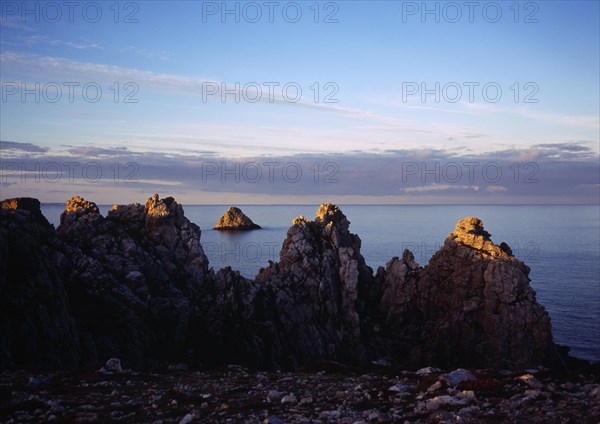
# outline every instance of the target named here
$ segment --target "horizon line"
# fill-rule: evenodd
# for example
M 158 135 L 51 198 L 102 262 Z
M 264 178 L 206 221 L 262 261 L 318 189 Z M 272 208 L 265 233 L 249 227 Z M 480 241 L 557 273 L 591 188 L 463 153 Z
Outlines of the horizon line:
M 178 201 L 178 203 L 184 206 L 318 206 L 325 203 L 331 203 L 340 206 L 600 206 L 600 203 L 442 203 L 438 204 L 416 203 L 408 203 L 404 204 L 400 203 L 334 203 L 330 202 L 314 203 L 226 203 L 202 204 L 183 203 Z M 98 203 L 91 201 L 99 206 L 128 205 L 124 203 Z M 41 205 L 66 205 L 66 202 L 40 202 Z M 9 199 L 1 199 L 3 201 Z

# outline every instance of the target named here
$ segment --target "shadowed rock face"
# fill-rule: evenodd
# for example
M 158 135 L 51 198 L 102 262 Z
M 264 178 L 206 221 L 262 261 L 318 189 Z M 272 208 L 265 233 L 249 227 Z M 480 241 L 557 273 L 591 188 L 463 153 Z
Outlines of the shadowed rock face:
M 57 237 L 54 229 L 43 216 L 38 199 L 10 199 L 2 202 L 0 213 L 0 368 L 68 368 L 77 366 L 80 354 L 76 327 L 73 319 L 69 312 L 67 296 L 63 282 L 67 271 L 65 266 L 64 245 Z
M 82 348 L 89 361 L 112 356 L 120 356 L 134 365 L 146 363 L 148 359 L 159 359 L 181 354 L 192 337 L 188 327 L 197 307 L 190 300 L 199 295 L 200 287 L 208 273 L 208 262 L 200 244 L 200 229 L 184 217 L 182 207 L 171 198 L 160 199 L 156 194 L 144 205 L 114 206 L 105 219 L 101 216 L 95 204 L 76 197 L 68 201 L 56 233 L 72 247 L 68 255 L 72 264 L 72 271 L 66 283 L 74 316 L 82 335 Z
M 47 219 L 43 215 L 41 211 L 41 205 L 38 199 L 25 197 L 21 198 L 6 199 L 1 202 L 1 209 L 10 209 L 24 211 L 34 216 L 36 220 L 45 225 L 51 226 Z
M 260 229 L 261 227 L 253 222 L 250 218 L 245 215 L 239 208 L 235 207 L 230 207 L 221 217 L 218 221 L 214 229 L 218 230 L 239 231 L 244 231 L 249 230 Z
M 409 251 L 392 259 L 374 275 L 360 254 L 361 240 L 349 231 L 349 222 L 339 208 L 330 204 L 321 205 L 313 221 L 301 217 L 294 219 L 281 248 L 280 260 L 261 270 L 253 282 L 228 267 L 217 272 L 210 270 L 200 242 L 200 228 L 185 218 L 182 207 L 171 197 L 160 199 L 156 194 L 143 205 L 116 206 L 103 218 L 96 205 L 77 196 L 69 200 L 57 231 L 39 219 L 39 206 L 24 200 L 3 201 L 3 207 L 22 207 L 1 211 L 0 366 L 67 368 L 122 357 L 125 367 L 141 367 L 155 360 L 201 362 L 206 365 L 235 362 L 258 368 L 292 368 L 325 359 L 360 365 L 382 357 L 403 366 L 435 365 L 516 368 L 557 362 L 549 320 L 529 284 L 529 268 L 511 255 L 508 245 L 495 246 L 479 219 L 470 217 L 460 221 L 427 266 L 420 268 Z

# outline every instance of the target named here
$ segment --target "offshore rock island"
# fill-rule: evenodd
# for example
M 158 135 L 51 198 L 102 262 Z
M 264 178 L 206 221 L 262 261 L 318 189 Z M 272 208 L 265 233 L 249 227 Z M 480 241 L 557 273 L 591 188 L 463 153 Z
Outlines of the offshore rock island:
M 245 215 L 239 208 L 235 207 L 230 207 L 220 218 L 214 228 L 215 230 L 230 231 L 244 231 L 257 229 L 261 229 L 261 227 L 253 222 L 250 218 Z
M 376 409 L 382 418 L 363 416 L 364 422 L 392 422 L 384 419 L 428 420 L 439 412 L 471 406 L 480 389 L 503 392 L 519 376 L 519 370 L 566 370 L 568 357 L 553 342 L 549 315 L 538 302 L 529 283 L 529 268 L 514 256 L 506 243 L 494 244 L 479 218 L 463 218 L 428 264 L 421 268 L 407 249 L 374 273 L 360 253 L 361 239 L 349 230 L 350 222 L 336 205 L 321 204 L 314 220 L 295 218 L 282 245 L 279 262 L 264 267 L 252 281 L 228 267 L 217 271 L 211 269 L 200 242 L 201 230 L 184 216 L 183 207 L 170 197 L 153 196 L 143 205 L 114 206 L 104 218 L 95 204 L 76 196 L 69 200 L 56 229 L 42 216 L 39 200 L 28 198 L 3 200 L 0 218 L 0 369 L 46 371 L 82 369 L 80 381 L 103 379 L 116 387 L 133 378 L 136 391 L 148 386 L 139 370 L 154 370 L 180 363 L 158 378 L 170 387 L 154 403 L 169 393 L 175 402 L 163 406 L 165 422 L 218 422 L 228 416 L 227 384 L 248 386 L 250 375 L 260 380 L 260 412 L 250 411 L 258 399 L 236 400 L 250 409 L 240 422 L 279 422 L 264 415 L 269 405 L 305 405 L 320 422 L 341 422 L 344 411 L 334 410 L 332 405 L 316 407 L 318 393 L 332 389 L 316 389 L 320 379 L 309 370 L 329 368 L 348 374 L 378 365 L 370 374 L 342 377 L 368 388 L 380 380 L 392 397 L 403 395 L 413 408 L 397 417 L 388 401 L 375 401 L 369 393 L 363 410 Z M 16 390 L 9 382 L 24 377 L 14 370 L 0 375 L 0 402 L 19 402 L 31 395 L 26 387 Z M 202 374 L 215 387 L 220 384 L 221 395 L 201 394 L 189 369 L 214 369 L 234 364 L 219 374 Z M 310 373 L 292 385 L 281 380 L 286 374 L 271 374 L 276 369 Z M 527 373 L 521 392 L 537 390 L 536 399 L 546 386 Z M 73 372 L 44 379 L 43 385 L 64 385 Z M 468 368 L 475 371 L 458 370 L 459 381 L 445 376 L 433 366 L 444 369 Z M 596 376 L 585 380 L 592 397 L 600 398 Z M 598 417 L 594 402 L 574 408 Z M 198 406 L 179 410 L 176 399 Z M 0 419 L 15 418 L 10 411 L 0 409 Z M 187 388 L 172 388 L 177 380 L 186 380 Z M 280 393 L 286 386 L 295 387 L 296 393 Z M 506 404 L 506 415 L 520 408 Z M 287 421 L 300 421 L 281 411 Z M 54 413 L 41 407 L 45 418 Z

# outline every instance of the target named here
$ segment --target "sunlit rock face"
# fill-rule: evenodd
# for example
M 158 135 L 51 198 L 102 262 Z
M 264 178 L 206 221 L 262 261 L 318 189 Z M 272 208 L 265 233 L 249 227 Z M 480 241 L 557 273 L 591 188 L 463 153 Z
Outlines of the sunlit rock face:
M 519 368 L 538 363 L 553 364 L 557 358 L 552 338 L 549 316 L 542 306 L 536 302 L 535 293 L 530 285 L 529 268 L 513 256 L 505 243 L 500 247 L 492 242 L 481 221 L 473 217 L 467 217 L 459 222 L 442 247 L 424 268 L 415 269 L 410 252 L 405 252 L 403 260 L 393 259 L 379 275 L 383 290 L 380 307 L 385 319 L 385 327 L 398 337 L 399 352 L 413 365 L 436 364 L 442 366 L 463 365 L 485 367 Z
M 260 229 L 261 227 L 253 222 L 250 218 L 245 215 L 239 208 L 235 207 L 230 207 L 220 218 L 214 228 L 214 229 L 218 230 L 229 231 L 245 231 L 249 230 Z
M 272 263 L 256 277 L 256 281 L 267 286 L 273 297 L 273 315 L 274 325 L 281 330 L 281 347 L 287 358 L 287 366 L 294 366 L 326 358 L 355 363 L 365 362 L 367 351 L 361 336 L 358 297 L 359 286 L 369 284 L 372 279 L 372 271 L 366 264 L 360 252 L 360 240 L 358 236 L 349 232 L 349 222 L 339 208 L 330 204 L 320 205 L 314 221 L 310 221 L 301 216 L 293 221 L 282 247 L 279 263 Z
M 104 218 L 95 204 L 77 196 L 68 201 L 57 231 L 42 217 L 37 199 L 11 199 L 2 202 L 0 217 L 0 367 L 69 368 L 121 357 L 125 367 L 139 368 L 161 361 L 183 361 L 206 365 L 237 363 L 257 368 L 293 368 L 327 359 L 360 366 L 380 358 L 398 366 L 521 368 L 541 364 L 554 365 L 556 358 L 548 314 L 535 300 L 526 265 L 514 258 L 507 244 L 495 245 L 480 220 L 471 216 L 460 221 L 427 266 L 421 268 L 408 250 L 378 269 L 375 277 L 362 256 L 360 238 L 350 232 L 350 222 L 336 205 L 321 204 L 313 221 L 301 216 L 293 220 L 282 246 L 279 261 L 261 269 L 255 280 L 247 280 L 229 267 L 213 272 L 200 244 L 200 228 L 185 218 L 183 208 L 173 198 L 154 195 L 144 204 L 114 206 Z

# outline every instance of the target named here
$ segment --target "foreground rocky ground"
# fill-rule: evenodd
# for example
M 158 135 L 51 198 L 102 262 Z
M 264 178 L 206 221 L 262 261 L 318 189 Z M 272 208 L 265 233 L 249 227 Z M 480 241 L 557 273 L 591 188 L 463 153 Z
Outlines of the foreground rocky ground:
M 456 369 L 443 372 L 433 368 L 425 368 L 415 372 L 399 371 L 384 367 L 357 370 L 330 363 L 293 373 L 253 371 L 234 365 L 211 371 L 192 371 L 181 365 L 143 373 L 128 371 L 113 372 L 92 368 L 70 372 L 39 374 L 18 371 L 0 372 L 0 423 L 30 422 L 35 423 L 99 422 L 148 423 L 371 423 L 468 423 L 487 422 L 512 423 L 600 423 L 600 374 L 597 367 L 577 372 L 561 373 L 535 369 L 516 372 Z

